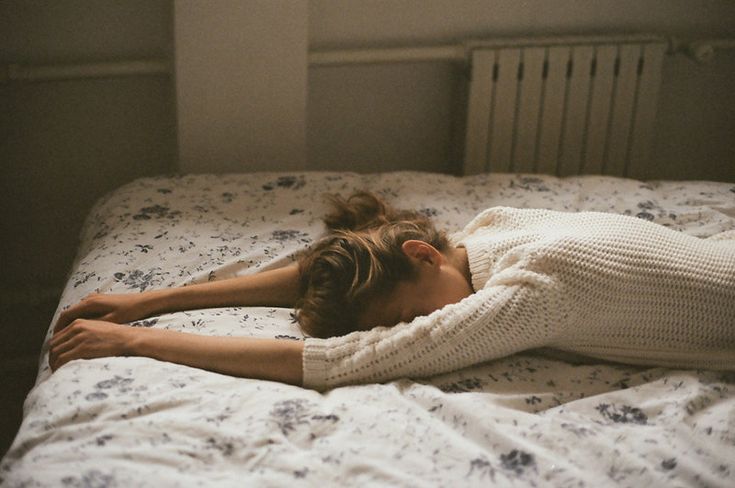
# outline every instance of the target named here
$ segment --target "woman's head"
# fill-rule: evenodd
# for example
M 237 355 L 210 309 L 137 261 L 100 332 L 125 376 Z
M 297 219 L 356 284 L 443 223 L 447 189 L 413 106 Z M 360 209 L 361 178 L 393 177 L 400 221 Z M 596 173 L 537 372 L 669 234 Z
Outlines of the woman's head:
M 419 314 L 432 306 L 419 303 L 423 297 L 411 298 L 413 288 L 406 286 L 414 283 L 425 282 L 432 277 L 428 272 L 432 269 L 439 270 L 450 248 L 446 234 L 437 230 L 429 219 L 417 212 L 394 210 L 372 194 L 360 192 L 345 200 L 338 197 L 330 197 L 335 210 L 324 219 L 332 233 L 317 243 L 300 261 L 300 298 L 296 306 L 298 320 L 305 332 L 316 337 L 336 336 L 378 325 L 392 325 L 407 318 L 407 311 L 402 309 L 404 302 Z M 440 291 L 435 290 L 438 296 L 431 303 L 441 303 Z

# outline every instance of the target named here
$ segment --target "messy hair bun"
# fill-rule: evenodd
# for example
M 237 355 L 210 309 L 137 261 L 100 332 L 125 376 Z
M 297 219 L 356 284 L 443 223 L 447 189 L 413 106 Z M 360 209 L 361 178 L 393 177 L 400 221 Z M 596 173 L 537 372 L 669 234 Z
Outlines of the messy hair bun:
M 330 231 L 362 231 L 393 222 L 404 221 L 428 221 L 428 218 L 416 211 L 395 209 L 370 191 L 358 191 L 346 199 L 338 195 L 330 194 L 325 196 L 332 209 L 323 219 Z
M 413 279 L 414 271 L 411 263 L 402 250 L 403 243 L 409 240 L 422 240 L 443 253 L 449 246 L 446 234 L 436 229 L 429 218 L 415 211 L 396 210 L 372 193 L 362 191 L 354 194 L 346 199 L 331 194 L 328 198 L 334 209 L 324 218 L 331 233 L 319 241 L 299 260 L 300 276 L 300 297 L 296 304 L 296 317 L 303 331 L 311 336 L 323 338 L 345 334 L 359 329 L 358 323 L 370 302 L 390 293 L 398 282 Z

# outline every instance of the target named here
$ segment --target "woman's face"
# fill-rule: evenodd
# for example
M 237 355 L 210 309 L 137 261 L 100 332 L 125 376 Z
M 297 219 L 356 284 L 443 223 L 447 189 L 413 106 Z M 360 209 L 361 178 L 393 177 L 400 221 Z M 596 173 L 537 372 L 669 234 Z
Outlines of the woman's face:
M 401 322 L 411 322 L 415 317 L 427 315 L 449 304 L 458 302 L 474 292 L 468 280 L 468 272 L 463 269 L 462 263 L 466 263 L 466 252 L 462 249 L 454 249 L 453 252 L 461 253 L 452 260 L 429 245 L 429 249 L 417 249 L 409 248 L 407 254 L 414 264 L 416 270 L 415 279 L 399 282 L 392 291 L 369 304 L 359 323 L 360 329 L 368 330 L 376 326 L 392 326 Z

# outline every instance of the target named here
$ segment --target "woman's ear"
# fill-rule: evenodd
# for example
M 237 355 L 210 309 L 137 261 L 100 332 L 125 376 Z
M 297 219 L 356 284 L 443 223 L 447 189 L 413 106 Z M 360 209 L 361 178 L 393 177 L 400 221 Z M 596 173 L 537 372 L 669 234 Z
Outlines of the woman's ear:
M 402 245 L 402 251 L 409 257 L 416 259 L 421 262 L 434 265 L 440 264 L 442 255 L 438 250 L 431 245 L 423 241 L 417 240 L 407 240 Z

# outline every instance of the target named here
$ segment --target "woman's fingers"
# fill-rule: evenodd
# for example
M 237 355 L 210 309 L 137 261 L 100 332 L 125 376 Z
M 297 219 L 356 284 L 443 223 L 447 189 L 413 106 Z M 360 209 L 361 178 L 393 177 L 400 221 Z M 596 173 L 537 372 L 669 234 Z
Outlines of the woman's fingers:
M 52 359 L 58 356 L 63 351 L 67 350 L 79 341 L 74 340 L 82 330 L 81 323 L 76 321 L 71 325 L 53 336 L 49 342 L 49 362 L 52 363 Z
M 49 363 L 53 370 L 58 369 L 58 364 L 59 358 L 74 350 L 79 347 L 82 342 L 78 335 L 72 337 L 65 341 L 55 346 L 50 350 L 49 357 Z
M 68 349 L 70 344 L 74 343 L 76 338 L 79 334 L 78 332 L 74 333 L 72 332 L 59 337 L 54 337 L 50 343 L 50 351 L 54 353 L 54 354 L 58 354 L 60 351 Z
M 51 347 L 64 341 L 68 337 L 76 334 L 81 331 L 83 325 L 83 319 L 75 319 L 69 326 L 55 332 L 51 339 L 50 338 L 49 344 Z
M 82 301 L 72 306 L 61 313 L 54 330 L 56 332 L 62 330 L 75 320 L 89 314 L 89 302 Z
M 95 293 L 87 296 L 78 303 L 70 307 L 61 313 L 54 327 L 54 333 L 62 330 L 77 319 L 91 319 L 119 323 L 128 322 L 145 316 L 146 312 L 142 310 L 140 296 L 135 294 L 126 295 L 102 294 Z
M 55 371 L 68 362 L 72 360 L 82 358 L 82 356 L 79 352 L 77 347 L 77 349 L 71 349 L 55 357 L 50 364 L 52 370 Z
M 113 323 L 94 320 L 77 319 L 64 329 L 55 334 L 49 342 L 49 364 L 54 371 L 63 364 L 73 359 L 83 358 L 88 359 L 100 357 L 126 355 L 129 350 L 132 336 L 138 334 L 135 329 Z
M 74 320 L 75 316 L 74 310 L 77 306 L 73 306 L 63 311 L 60 315 L 54 328 L 55 333 L 61 330 Z
M 118 323 L 117 320 L 117 316 L 114 312 L 110 312 L 95 318 L 95 320 L 103 321 L 107 322 Z
M 99 298 L 101 295 L 94 293 L 86 296 L 78 303 L 70 307 L 62 312 L 54 328 L 55 332 L 63 329 L 75 320 L 79 318 L 84 318 L 91 319 L 98 318 L 100 314 L 108 313 L 108 308 Z
M 85 356 L 81 353 L 81 349 L 80 345 L 75 345 L 75 347 L 69 349 L 55 356 L 50 364 L 53 371 L 57 370 L 59 368 L 68 362 L 75 359 L 80 359 Z
M 90 325 L 83 320 L 76 320 L 68 327 L 53 337 L 50 343 L 49 363 L 54 371 L 63 364 L 73 359 L 92 357 L 97 356 L 88 356 L 87 351 L 93 346 L 96 339 L 87 326 Z

